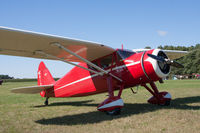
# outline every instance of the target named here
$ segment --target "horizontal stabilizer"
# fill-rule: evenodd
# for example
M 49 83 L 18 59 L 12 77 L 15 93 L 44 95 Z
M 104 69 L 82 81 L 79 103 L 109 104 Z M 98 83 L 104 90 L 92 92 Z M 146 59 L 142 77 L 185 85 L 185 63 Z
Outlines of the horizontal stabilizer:
M 52 85 L 48 85 L 36 86 L 23 87 L 17 88 L 12 89 L 11 92 L 16 93 L 32 94 L 39 93 L 42 91 L 50 89 L 54 87 L 53 83 Z

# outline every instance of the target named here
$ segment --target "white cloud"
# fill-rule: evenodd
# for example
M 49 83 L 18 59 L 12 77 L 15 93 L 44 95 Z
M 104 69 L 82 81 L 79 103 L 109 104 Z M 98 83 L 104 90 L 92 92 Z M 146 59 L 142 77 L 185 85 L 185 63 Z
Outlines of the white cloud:
M 168 32 L 166 31 L 158 30 L 157 32 L 159 36 L 166 36 Z

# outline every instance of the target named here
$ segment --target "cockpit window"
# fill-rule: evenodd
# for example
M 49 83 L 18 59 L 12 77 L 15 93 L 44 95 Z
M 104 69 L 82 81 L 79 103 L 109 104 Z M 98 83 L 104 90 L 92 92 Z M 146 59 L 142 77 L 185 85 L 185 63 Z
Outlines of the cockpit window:
M 113 66 L 116 65 L 116 61 L 114 60 L 113 59 L 113 55 L 111 55 L 113 54 L 109 55 L 97 60 L 98 61 L 93 61 L 94 64 L 104 69 L 110 68 L 112 64 Z M 90 66 L 88 67 L 91 69 L 96 70 L 94 67 Z
M 119 50 L 121 49 L 117 50 L 117 57 L 115 58 L 116 57 L 112 54 L 109 55 L 104 57 L 92 62 L 93 63 L 98 66 L 104 69 L 108 69 L 117 65 L 120 65 L 117 63 L 121 63 L 120 62 L 134 54 L 135 54 L 135 52 L 127 50 Z M 90 69 L 96 70 L 97 71 L 95 68 L 89 65 L 88 65 Z
M 129 57 L 134 54 L 135 54 L 135 52 L 126 50 L 120 50 L 120 48 L 117 52 L 118 54 L 123 60 Z
M 115 63 L 115 59 L 113 63 L 113 64 L 112 63 L 113 55 L 108 55 L 110 56 L 107 56 L 102 59 L 101 59 L 100 63 L 102 68 L 105 68 L 103 69 L 111 67 L 112 64 L 113 65 L 117 64 Z
M 94 70 L 97 71 L 97 69 L 89 65 L 88 66 L 89 68 Z M 97 66 L 98 66 L 98 62 L 96 61 L 91 62 L 93 63 Z

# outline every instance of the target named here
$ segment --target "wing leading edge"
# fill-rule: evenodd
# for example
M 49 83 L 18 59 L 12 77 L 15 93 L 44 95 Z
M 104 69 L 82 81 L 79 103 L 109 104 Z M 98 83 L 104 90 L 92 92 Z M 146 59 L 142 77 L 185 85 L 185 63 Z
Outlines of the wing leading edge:
M 165 52 L 170 59 L 176 59 L 181 57 L 184 56 L 189 53 L 188 51 L 184 51 L 172 50 L 163 50 L 161 51 Z M 151 49 L 133 49 L 134 52 L 142 52 L 150 50 Z

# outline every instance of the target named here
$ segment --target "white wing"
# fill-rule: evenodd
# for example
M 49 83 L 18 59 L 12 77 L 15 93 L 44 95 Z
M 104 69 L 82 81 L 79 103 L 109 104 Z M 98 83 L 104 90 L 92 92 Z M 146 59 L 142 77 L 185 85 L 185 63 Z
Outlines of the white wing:
M 41 56 L 34 51 L 42 51 L 46 53 L 63 59 L 69 61 L 78 62 L 82 62 L 81 60 L 74 56 L 57 47 L 51 45 L 54 43 L 58 43 L 80 56 L 90 61 L 94 60 L 101 57 L 108 55 L 115 51 L 114 49 L 99 43 L 77 40 L 63 37 L 45 34 L 38 33 L 27 31 L 18 30 L 9 28 L 0 27 L 0 54 L 19 56 L 38 58 L 49 59 L 56 59 L 54 58 Z
M 184 56 L 189 53 L 188 51 L 184 51 L 172 50 L 163 50 L 161 51 L 165 52 L 170 59 L 176 59 L 181 57 Z M 151 50 L 149 49 L 133 49 L 134 52 L 141 52 Z

